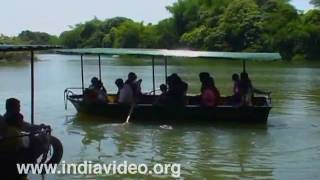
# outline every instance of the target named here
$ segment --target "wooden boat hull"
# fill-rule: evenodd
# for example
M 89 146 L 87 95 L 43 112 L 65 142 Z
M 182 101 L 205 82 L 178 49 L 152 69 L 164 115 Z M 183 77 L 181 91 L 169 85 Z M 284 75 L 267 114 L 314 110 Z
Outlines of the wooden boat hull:
M 151 104 L 139 104 L 135 105 L 131 117 L 130 122 L 137 123 L 146 123 L 169 124 L 173 124 L 177 123 L 181 124 L 190 123 L 209 123 L 219 121 L 230 122 L 228 121 L 259 123 L 267 123 L 269 113 L 272 107 L 266 103 L 265 105 L 245 107 L 238 107 L 223 105 L 216 107 L 209 108 L 196 105 L 190 105 L 183 107 L 174 107 L 154 106 Z M 86 102 L 78 98 L 69 98 L 67 99 L 74 105 L 78 112 L 83 113 L 101 116 L 108 117 L 110 123 L 124 123 L 130 110 L 130 106 L 126 105 L 108 103 L 104 102 Z

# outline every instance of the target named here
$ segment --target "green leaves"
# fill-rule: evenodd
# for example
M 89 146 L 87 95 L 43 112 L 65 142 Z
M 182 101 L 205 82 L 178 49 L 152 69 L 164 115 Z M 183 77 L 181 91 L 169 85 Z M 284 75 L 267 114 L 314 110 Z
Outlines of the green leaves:
M 320 6 L 320 0 L 311 0 L 310 3 L 314 5 L 314 6 L 319 8 Z
M 173 17 L 165 19 L 154 25 L 141 22 L 135 22 L 129 18 L 119 17 L 103 20 L 95 18 L 90 21 L 75 25 L 71 30 L 63 32 L 59 38 L 43 33 L 38 33 L 27 31 L 22 32 L 17 38 L 11 38 L 4 36 L 0 36 L 0 43 L 26 42 L 29 44 L 55 44 L 60 43 L 69 48 L 98 47 L 139 48 L 186 48 L 198 50 L 234 51 L 257 52 L 255 51 L 273 52 L 277 51 L 281 53 L 285 59 L 291 59 L 297 55 L 311 59 L 320 58 L 320 10 L 317 9 L 311 10 L 303 14 L 299 12 L 290 4 L 288 0 L 179 0 L 167 8 Z M 316 7 L 320 5 L 320 0 L 313 0 L 312 2 Z

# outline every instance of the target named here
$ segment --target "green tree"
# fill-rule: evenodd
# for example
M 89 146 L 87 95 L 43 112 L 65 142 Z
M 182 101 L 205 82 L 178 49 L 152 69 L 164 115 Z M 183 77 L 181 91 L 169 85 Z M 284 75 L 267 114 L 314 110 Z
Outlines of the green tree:
M 23 42 L 25 44 L 29 44 L 33 45 L 40 44 L 58 44 L 58 38 L 55 36 L 49 35 L 48 33 L 40 32 L 34 32 L 27 30 L 26 31 L 22 31 L 18 36 L 17 38 L 19 38 L 21 42 Z
M 320 7 L 320 0 L 311 0 L 310 3 L 314 5 L 316 7 Z
M 170 49 L 174 48 L 178 46 L 179 38 L 175 25 L 174 21 L 172 18 L 168 18 L 159 22 L 156 26 L 156 30 L 157 36 L 155 37 L 157 42 L 155 46 L 157 48 L 166 48 Z
M 69 48 L 80 48 L 82 43 L 81 36 L 80 37 L 81 31 L 81 29 L 82 28 L 78 27 L 72 30 L 63 32 L 60 36 L 60 40 L 63 45 Z
M 120 48 L 138 48 L 140 44 L 141 40 L 140 39 L 140 35 L 143 29 L 143 27 L 142 23 L 136 23 L 132 21 L 127 21 L 123 23 L 118 27 L 114 30 L 115 36 L 113 47 Z
M 214 35 L 211 34 L 211 37 L 217 34 L 225 36 L 217 38 L 224 39 L 224 42 L 218 41 L 214 43 L 215 38 L 207 38 L 207 44 L 213 44 L 217 43 L 227 44 L 226 46 L 230 47 L 230 50 L 235 51 L 250 50 L 259 50 L 261 45 L 260 39 L 262 28 L 262 19 L 261 12 L 258 7 L 254 0 L 234 0 L 232 4 L 231 2 L 228 7 L 225 11 L 219 22 L 219 26 L 213 31 Z
M 203 25 L 199 27 L 194 29 L 190 32 L 188 32 L 183 34 L 180 40 L 181 44 L 186 46 L 189 47 L 196 49 L 206 49 L 204 46 L 204 41 L 207 36 L 208 36 L 209 30 L 206 26 Z

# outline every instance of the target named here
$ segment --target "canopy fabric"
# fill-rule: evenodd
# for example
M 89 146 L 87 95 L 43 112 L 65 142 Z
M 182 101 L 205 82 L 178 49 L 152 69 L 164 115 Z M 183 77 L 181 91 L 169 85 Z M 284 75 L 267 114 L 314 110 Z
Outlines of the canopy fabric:
M 56 52 L 61 54 L 86 55 L 134 55 L 149 56 L 172 57 L 178 57 L 201 58 L 206 58 L 225 59 L 258 60 L 264 60 L 268 61 L 281 59 L 281 55 L 278 53 L 258 53 L 236 52 L 217 52 L 201 51 L 179 50 L 155 49 L 140 49 L 108 48 L 86 48 L 84 49 L 65 49 L 57 50 Z
M 43 45 L 42 45 L 0 45 L 0 52 L 18 51 L 36 51 L 41 50 L 58 49 L 62 47 L 60 46 Z

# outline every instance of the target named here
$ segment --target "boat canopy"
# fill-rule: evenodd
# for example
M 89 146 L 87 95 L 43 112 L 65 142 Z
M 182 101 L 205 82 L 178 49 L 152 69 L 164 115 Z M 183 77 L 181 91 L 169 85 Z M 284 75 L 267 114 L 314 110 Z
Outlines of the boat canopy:
M 60 46 L 43 45 L 42 45 L 0 45 L 0 52 L 18 51 L 37 51 L 42 50 L 57 49 L 62 47 Z
M 260 53 L 238 52 L 218 52 L 202 51 L 180 50 L 155 49 L 136 49 L 114 48 L 86 48 L 82 49 L 63 49 L 55 51 L 60 54 L 83 55 L 138 55 L 142 56 L 165 57 L 175 57 L 198 58 L 207 58 L 224 59 L 247 60 L 261 60 L 270 61 L 277 60 L 281 59 L 281 55 L 278 53 Z

